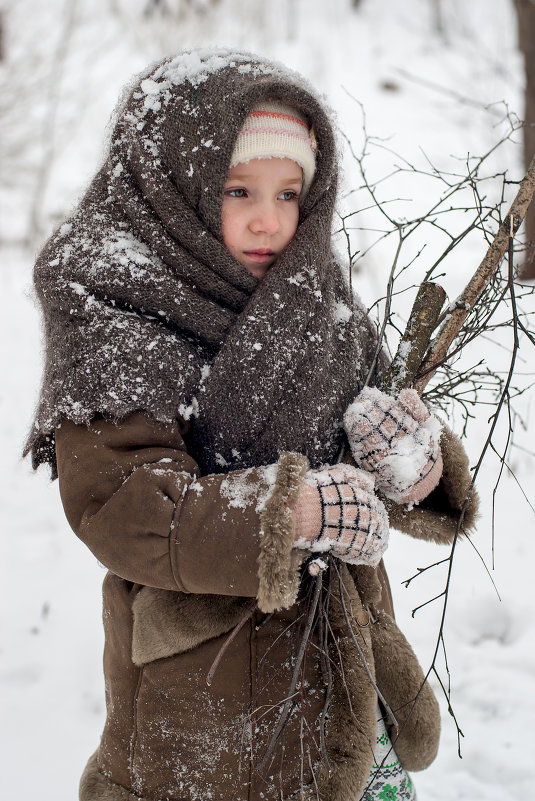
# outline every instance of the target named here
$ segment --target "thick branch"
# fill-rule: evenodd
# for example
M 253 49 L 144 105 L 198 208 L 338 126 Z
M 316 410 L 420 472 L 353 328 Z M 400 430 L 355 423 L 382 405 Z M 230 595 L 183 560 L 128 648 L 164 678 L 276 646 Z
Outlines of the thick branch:
M 395 356 L 385 376 L 382 387 L 384 391 L 392 395 L 396 394 L 403 388 L 411 386 L 429 346 L 430 339 L 435 328 L 446 296 L 444 289 L 440 285 L 430 282 L 424 282 L 419 289 L 410 314 L 409 319 Z

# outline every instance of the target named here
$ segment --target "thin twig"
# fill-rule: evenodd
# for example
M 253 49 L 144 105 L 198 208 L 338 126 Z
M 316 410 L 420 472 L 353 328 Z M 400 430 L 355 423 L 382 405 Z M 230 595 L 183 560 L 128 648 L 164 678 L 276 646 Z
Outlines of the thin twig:
M 306 647 L 312 628 L 322 586 L 323 578 L 321 572 L 316 578 L 314 582 L 314 590 L 310 610 L 298 653 L 295 664 L 288 696 L 281 711 L 274 731 L 265 754 L 258 766 L 258 770 L 261 774 L 272 755 L 280 735 L 288 718 L 292 704 L 292 697 L 295 691 Z
M 326 720 L 332 694 L 333 683 L 332 672 L 328 651 L 328 628 L 326 624 L 328 618 L 330 595 L 332 576 L 332 569 L 329 567 L 327 579 L 327 584 L 324 602 L 320 614 L 320 620 L 321 626 L 320 630 L 321 654 L 321 662 L 323 679 L 326 686 L 326 690 L 324 704 L 320 717 L 320 745 L 321 755 L 327 771 L 327 775 L 331 776 L 331 770 L 326 745 L 325 733 L 326 725 Z M 329 561 L 332 562 L 333 557 L 329 557 Z
M 252 616 L 257 606 L 257 602 L 256 599 L 239 622 L 234 628 L 221 647 L 206 677 L 206 682 L 209 687 L 212 683 L 213 677 L 222 658 L 231 643 L 245 624 Z
M 372 686 L 390 719 L 391 723 L 397 732 L 399 731 L 399 725 L 397 720 L 389 705 L 379 689 L 370 670 L 362 648 L 355 635 L 343 596 L 345 591 L 341 574 L 337 567 L 339 586 L 340 599 L 344 616 L 349 633 L 358 652 L 365 671 Z
M 417 567 L 417 573 L 412 576 L 408 579 L 402 581 L 401 583 L 407 588 L 408 588 L 412 581 L 416 578 L 420 576 L 425 572 L 437 566 L 439 566 L 449 561 L 449 557 L 445 558 L 437 561 L 423 568 Z

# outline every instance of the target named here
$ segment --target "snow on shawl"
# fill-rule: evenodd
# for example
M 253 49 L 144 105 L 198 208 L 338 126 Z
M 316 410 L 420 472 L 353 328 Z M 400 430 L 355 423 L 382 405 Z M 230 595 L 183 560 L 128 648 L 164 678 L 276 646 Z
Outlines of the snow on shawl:
M 337 181 L 337 151 L 329 114 L 304 79 L 280 66 L 245 53 L 196 50 L 165 59 L 137 78 L 117 110 L 107 159 L 71 217 L 51 237 L 36 262 L 35 283 L 43 312 L 46 337 L 46 361 L 40 401 L 25 452 L 32 452 L 34 466 L 48 461 L 55 470 L 54 431 L 64 417 L 83 424 L 99 413 L 117 422 L 138 409 L 165 423 L 179 416 L 192 419 L 191 448 L 205 473 L 274 462 L 281 450 L 295 450 L 307 455 L 313 466 L 334 460 L 342 438 L 341 416 L 361 386 L 365 367 L 374 348 L 373 331 L 360 304 L 354 302 L 331 249 L 331 228 Z M 221 202 L 231 151 L 246 114 L 259 98 L 275 97 L 299 109 L 313 123 L 318 146 L 316 175 L 300 209 L 300 224 L 293 240 L 261 283 L 230 255 L 221 237 Z

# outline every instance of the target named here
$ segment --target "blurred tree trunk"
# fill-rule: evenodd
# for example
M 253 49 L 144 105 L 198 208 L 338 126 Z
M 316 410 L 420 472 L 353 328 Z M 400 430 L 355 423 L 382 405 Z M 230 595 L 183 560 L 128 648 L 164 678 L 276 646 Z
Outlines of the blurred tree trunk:
M 514 0 L 517 13 L 519 46 L 524 55 L 525 63 L 525 109 L 524 116 L 526 124 L 524 131 L 524 153 L 526 169 L 535 153 L 535 0 Z M 525 219 L 525 227 L 526 237 L 530 244 L 528 249 L 526 262 L 521 269 L 520 278 L 535 279 L 535 203 L 532 202 Z
M 444 37 L 445 33 L 445 29 L 443 17 L 443 11 L 442 4 L 441 0 L 433 0 L 433 17 L 434 27 L 438 35 Z
M 164 15 L 170 15 L 175 14 L 180 18 L 186 9 L 188 9 L 200 15 L 208 13 L 212 8 L 216 6 L 219 0 L 182 0 L 178 5 L 168 4 L 167 0 L 147 0 L 143 11 L 144 15 L 148 17 L 158 12 Z
M 165 1 L 166 0 L 148 0 L 144 10 L 144 15 L 149 16 L 156 11 L 160 11 L 164 14 L 168 14 L 169 10 Z

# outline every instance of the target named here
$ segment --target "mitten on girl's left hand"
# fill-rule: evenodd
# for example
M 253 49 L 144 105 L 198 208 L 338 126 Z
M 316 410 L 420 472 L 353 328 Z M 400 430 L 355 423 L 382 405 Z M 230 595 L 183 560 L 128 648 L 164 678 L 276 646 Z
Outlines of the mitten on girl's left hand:
M 414 389 L 403 389 L 395 399 L 374 387 L 366 387 L 344 413 L 344 425 L 355 462 L 361 468 L 375 475 L 376 485 L 387 497 L 398 503 L 417 503 L 428 495 L 438 484 L 442 471 L 442 458 L 439 444 L 441 427 L 437 419 L 431 414 Z

